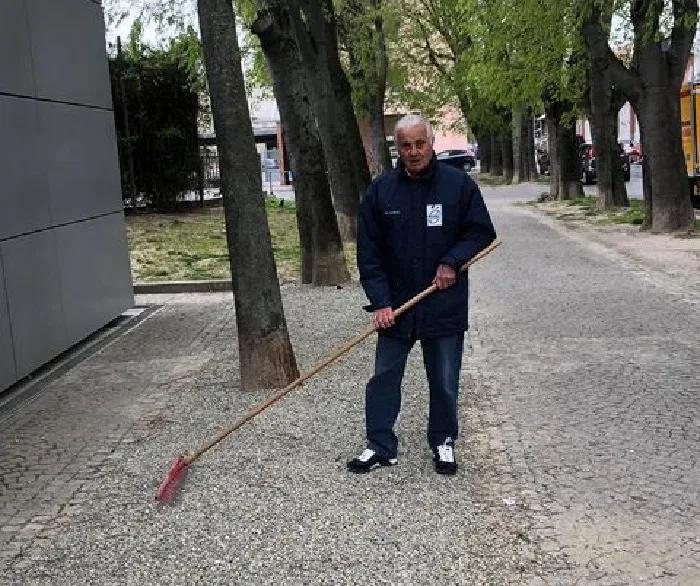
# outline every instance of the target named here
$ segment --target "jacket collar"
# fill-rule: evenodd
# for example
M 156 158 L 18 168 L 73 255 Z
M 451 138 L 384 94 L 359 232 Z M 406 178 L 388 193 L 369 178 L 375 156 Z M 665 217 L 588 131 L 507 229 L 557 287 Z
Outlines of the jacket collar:
M 398 159 L 397 168 L 399 173 L 399 177 L 405 180 L 422 182 L 431 180 L 436 170 L 437 164 L 437 157 L 434 152 L 432 158 L 428 165 L 418 176 L 414 177 L 408 175 L 402 160 Z

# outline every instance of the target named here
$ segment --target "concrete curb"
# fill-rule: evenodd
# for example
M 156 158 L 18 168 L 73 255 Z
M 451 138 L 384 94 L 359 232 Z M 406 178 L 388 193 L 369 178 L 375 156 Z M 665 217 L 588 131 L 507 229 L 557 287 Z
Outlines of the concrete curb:
M 203 280 L 181 281 L 145 282 L 134 283 L 134 294 L 140 294 L 177 293 L 221 292 L 232 291 L 232 281 L 223 279 L 221 280 Z

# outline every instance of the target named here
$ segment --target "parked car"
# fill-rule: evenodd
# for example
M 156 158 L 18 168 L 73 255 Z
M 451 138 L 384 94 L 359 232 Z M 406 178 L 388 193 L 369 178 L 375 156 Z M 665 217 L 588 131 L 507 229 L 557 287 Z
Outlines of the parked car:
M 641 149 L 640 145 L 635 145 L 632 141 L 626 142 L 620 144 L 628 156 L 631 164 L 638 164 L 642 163 L 643 158 L 641 153 Z
M 597 181 L 596 159 L 594 146 L 589 143 L 581 143 L 579 146 L 579 153 L 581 161 L 581 180 L 586 186 Z M 624 180 L 626 182 L 630 181 L 631 175 L 630 159 L 623 149 L 622 145 L 618 144 L 619 156 L 620 163 L 623 174 Z
M 463 149 L 450 149 L 437 153 L 437 159 L 442 162 L 449 165 L 468 172 L 472 170 L 476 165 L 476 160 L 473 153 Z

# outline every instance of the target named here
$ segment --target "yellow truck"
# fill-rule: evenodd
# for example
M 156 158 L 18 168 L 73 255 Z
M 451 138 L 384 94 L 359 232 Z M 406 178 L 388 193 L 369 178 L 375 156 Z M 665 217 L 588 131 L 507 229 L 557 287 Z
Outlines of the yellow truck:
M 700 82 L 682 84 L 680 98 L 682 135 L 682 142 L 691 197 L 696 206 L 700 198 L 700 134 L 699 130 L 700 102 Z

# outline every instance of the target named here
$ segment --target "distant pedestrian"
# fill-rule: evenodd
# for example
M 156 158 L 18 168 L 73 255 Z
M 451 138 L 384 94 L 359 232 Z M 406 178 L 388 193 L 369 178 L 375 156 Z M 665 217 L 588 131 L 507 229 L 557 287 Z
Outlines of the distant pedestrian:
M 457 274 L 462 265 L 497 237 L 479 189 L 468 174 L 438 162 L 433 151 L 434 136 L 429 123 L 420 116 L 410 115 L 399 120 L 395 129 L 399 155 L 397 168 L 385 172 L 371 184 L 360 207 L 358 233 L 358 263 L 362 285 L 369 300 L 373 323 L 379 329 L 374 374 L 366 386 L 365 408 L 367 449 L 346 464 L 351 472 L 361 473 L 397 462 L 397 438 L 393 429 L 400 409 L 402 380 L 408 355 L 417 339 L 421 342 L 430 395 L 430 409 L 426 438 L 433 452 L 436 472 L 454 475 L 458 469 L 453 449 L 458 436 L 458 391 L 464 335 L 468 327 L 468 285 L 466 273 Z M 433 283 L 440 289 L 395 320 L 393 310 Z

